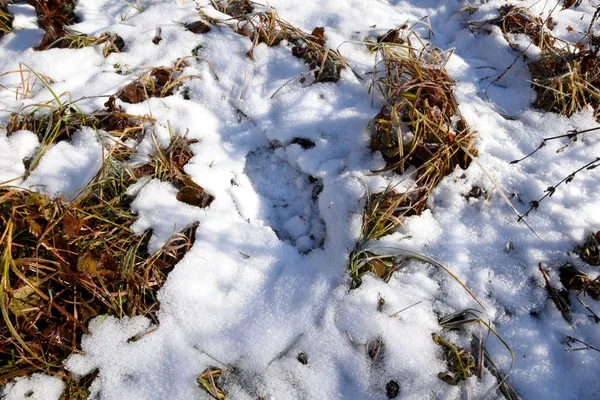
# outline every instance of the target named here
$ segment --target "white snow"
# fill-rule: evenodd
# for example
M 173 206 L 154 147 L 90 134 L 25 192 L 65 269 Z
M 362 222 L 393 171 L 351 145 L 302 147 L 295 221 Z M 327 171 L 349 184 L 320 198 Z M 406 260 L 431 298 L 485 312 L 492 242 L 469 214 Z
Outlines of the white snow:
M 338 83 L 302 84 L 298 79 L 309 70 L 284 44 L 270 48 L 261 43 L 254 50 L 254 62 L 246 56 L 252 42 L 223 24 L 202 35 L 193 35 L 179 23 L 198 20 L 197 4 L 208 14 L 219 17 L 206 0 L 140 0 L 141 13 L 122 0 L 79 0 L 76 10 L 82 21 L 71 28 L 87 34 L 118 33 L 125 41 L 125 51 L 103 58 L 100 48 L 32 50 L 42 38 L 30 5 L 10 5 L 18 29 L 0 39 L 0 74 L 18 69 L 21 63 L 51 79 L 49 85 L 64 103 L 70 96 L 84 112 L 101 109 L 107 97 L 155 66 L 170 66 L 202 44 L 198 58 L 188 58 L 182 72 L 190 101 L 180 94 L 135 104 L 119 103 L 127 113 L 151 116 L 156 122 L 136 148 L 142 160 L 154 152 L 155 144 L 166 146 L 172 133 L 198 140 L 185 171 L 216 200 L 205 210 L 178 201 L 174 186 L 154 179 L 130 190 L 138 220 L 131 228 L 139 235 L 152 229 L 149 251 L 158 250 L 174 234 L 199 221 L 195 245 L 173 270 L 159 293 L 160 309 L 156 327 L 145 317 L 118 320 L 109 316 L 94 319 L 82 341 L 82 353 L 70 357 L 65 367 L 76 376 L 100 371 L 91 388 L 93 399 L 185 399 L 210 398 L 194 381 L 209 366 L 234 368 L 227 381 L 228 399 L 385 399 L 387 381 L 398 381 L 403 399 L 466 399 L 466 385 L 449 386 L 436 376 L 447 369 L 441 349 L 430 336 L 441 331 L 438 317 L 475 307 L 513 349 L 516 361 L 507 381 L 523 399 L 593 399 L 600 393 L 600 354 L 595 350 L 565 351 L 567 334 L 600 348 L 600 327 L 572 295 L 573 324 L 565 322 L 548 296 L 537 264 L 547 265 L 554 287 L 561 288 L 555 266 L 570 262 L 593 278 L 599 273 L 571 252 L 588 234 L 600 230 L 600 168 L 580 172 L 525 219 L 531 229 L 509 208 L 500 190 L 521 214 L 564 176 L 600 156 L 599 131 L 584 134 L 563 152 L 555 153 L 566 141 L 553 141 L 522 163 L 509 164 L 534 150 L 544 138 L 599 126 L 588 109 L 568 118 L 534 109 L 531 104 L 535 97 L 523 57 L 497 83 L 492 80 L 513 62 L 518 53 L 510 48 L 500 31 L 470 32 L 466 23 L 494 17 L 503 0 L 471 1 L 479 9 L 473 13 L 458 12 L 468 0 L 269 0 L 282 18 L 308 32 L 322 25 L 331 48 L 339 50 L 363 81 L 346 68 Z M 418 252 L 439 261 L 467 286 L 481 302 L 485 310 L 448 274 L 435 266 L 411 260 L 386 283 L 372 275 L 365 276 L 360 287 L 349 292 L 348 257 L 360 235 L 365 195 L 399 183 L 401 176 L 374 176 L 371 171 L 385 166 L 380 154 L 370 154 L 368 123 L 378 113 L 383 99 L 370 85 L 375 58 L 360 41 L 406 23 L 430 44 L 454 52 L 445 68 L 455 81 L 454 93 L 470 126 L 479 133 L 477 162 L 446 177 L 432 193 L 431 208 L 367 247 L 387 252 Z M 31 156 L 39 142 L 31 132 L 21 131 L 9 137 L 0 129 L 0 182 L 50 194 L 73 197 L 97 174 L 105 156 L 103 133 L 83 128 L 70 140 L 51 145 L 27 180 L 22 160 Z M 0 127 L 7 125 L 11 112 L 53 99 L 47 88 L 31 77 L 30 97 L 15 96 L 14 88 L 21 84 L 18 74 L 0 75 Z M 59 379 L 35 373 L 30 379 L 18 378 L 4 387 L 4 398 L 57 399 L 64 386 Z M 556 36 L 573 41 L 586 31 L 598 2 L 584 1 L 578 8 L 553 12 Z M 496 380 L 486 371 L 481 379 L 472 376 L 468 381 L 471 398 L 500 398 Z M 507 371 L 512 357 L 492 334 L 485 343 L 499 370 Z M 532 7 L 532 13 L 546 16 L 558 2 L 514 1 L 509 3 Z M 374 361 L 365 354 L 368 345 L 379 338 L 384 344 L 380 357 Z M 468 348 L 468 336 L 447 333 L 452 341 Z M 485 193 L 477 199 L 464 197 L 476 185 Z M 151 43 L 157 26 L 163 30 L 160 45 Z M 599 303 L 588 297 L 581 299 L 598 314 Z M 299 137 L 315 144 L 306 148 L 293 140 Z M 300 351 L 307 355 L 308 365 L 296 361 Z M 377 311 L 378 295 L 386 300 L 381 313 Z M 537 57 L 540 49 L 529 48 L 526 57 Z M 522 47 L 528 44 L 523 36 L 512 38 Z

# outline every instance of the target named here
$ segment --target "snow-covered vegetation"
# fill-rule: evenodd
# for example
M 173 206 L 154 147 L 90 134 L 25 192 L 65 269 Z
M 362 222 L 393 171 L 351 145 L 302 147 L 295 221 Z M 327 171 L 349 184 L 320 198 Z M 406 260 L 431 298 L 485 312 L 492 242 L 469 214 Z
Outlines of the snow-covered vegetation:
M 593 1 L 547 0 L 272 0 L 261 2 L 242 0 L 0 0 L 0 397 L 7 399 L 386 399 L 590 399 L 599 397 L 600 349 L 600 169 L 600 5 Z

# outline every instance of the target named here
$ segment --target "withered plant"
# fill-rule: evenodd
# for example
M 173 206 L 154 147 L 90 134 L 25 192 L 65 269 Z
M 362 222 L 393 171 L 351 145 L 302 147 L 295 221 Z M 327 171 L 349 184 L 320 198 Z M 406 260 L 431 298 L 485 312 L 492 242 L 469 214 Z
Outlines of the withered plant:
M 271 46 L 276 46 L 285 41 L 291 46 L 292 54 L 298 58 L 302 59 L 309 67 L 315 82 L 337 82 L 340 78 L 341 70 L 347 67 L 347 63 L 338 51 L 331 49 L 327 46 L 323 27 L 317 27 L 309 34 L 303 31 L 280 18 L 278 14 L 270 8 L 262 11 L 255 11 L 249 1 L 212 1 L 213 6 L 218 10 L 231 16 L 237 21 L 234 25 L 235 32 L 248 37 L 252 40 L 252 47 L 248 52 L 248 56 L 253 58 L 253 48 L 262 43 Z
M 555 112 L 568 117 L 580 110 L 589 106 L 593 109 L 596 120 L 600 119 L 600 60 L 598 56 L 598 46 L 594 49 L 580 49 L 576 47 L 569 46 L 563 49 L 553 49 L 543 53 L 538 60 L 528 63 L 528 67 L 532 78 L 532 84 L 537 96 L 534 106 L 549 111 Z
M 151 97 L 157 97 L 161 98 L 173 95 L 176 88 L 180 87 L 185 79 L 192 79 L 196 76 L 181 76 L 182 69 L 187 65 L 185 57 L 177 60 L 173 67 L 157 67 L 152 69 L 134 81 L 122 88 L 116 96 L 124 102 L 134 104 L 139 103 Z
M 377 52 L 381 59 L 379 65 L 383 66 L 383 74 L 374 77 L 374 84 L 384 96 L 384 105 L 370 124 L 371 132 L 371 150 L 381 152 L 387 166 L 378 172 L 395 171 L 403 175 L 411 167 L 414 181 L 409 189 L 388 203 L 394 209 L 386 214 L 393 215 L 396 226 L 405 217 L 421 213 L 425 209 L 430 192 L 442 179 L 457 167 L 466 168 L 477 153 L 472 147 L 476 136 L 469 128 L 460 112 L 452 91 L 453 82 L 444 69 L 448 57 L 438 49 L 423 45 L 418 41 L 419 48 L 412 46 L 411 34 L 403 36 L 400 27 L 396 33 L 389 32 L 377 41 L 370 42 L 368 48 Z M 378 203 L 379 214 L 383 211 Z M 374 225 L 367 221 L 366 227 Z
M 127 193 L 127 188 L 141 179 L 155 178 L 170 182 L 179 189 L 178 197 L 181 201 L 200 207 L 207 207 L 213 199 L 182 170 L 193 154 L 188 146 L 193 142 L 184 137 L 174 136 L 168 148 L 157 148 L 146 164 L 133 164 L 129 161 L 134 150 L 115 139 L 99 173 L 72 201 L 61 197 L 53 199 L 39 193 L 0 187 L 0 307 L 3 323 L 0 327 L 0 385 L 13 378 L 40 371 L 60 377 L 68 383 L 64 398 L 86 398 L 89 393 L 86 388 L 94 376 L 79 380 L 70 377 L 63 367 L 64 360 L 78 350 L 82 334 L 88 333 L 87 324 L 94 317 L 108 314 L 118 318 L 144 315 L 157 322 L 155 315 L 158 309 L 157 292 L 174 266 L 193 245 L 196 227 L 192 226 L 173 236 L 169 243 L 155 253 L 148 253 L 149 231 L 139 237 L 130 229 L 136 218 L 129 208 L 132 199 Z M 86 116 L 85 123 L 103 117 L 108 124 L 111 118 L 120 118 L 111 98 L 104 116 Z M 26 126 L 35 122 L 21 121 Z M 44 125 L 38 121 L 36 126 Z
M 6 34 L 12 31 L 12 24 L 14 17 L 8 12 L 8 8 L 6 3 L 0 0 L 0 39 Z

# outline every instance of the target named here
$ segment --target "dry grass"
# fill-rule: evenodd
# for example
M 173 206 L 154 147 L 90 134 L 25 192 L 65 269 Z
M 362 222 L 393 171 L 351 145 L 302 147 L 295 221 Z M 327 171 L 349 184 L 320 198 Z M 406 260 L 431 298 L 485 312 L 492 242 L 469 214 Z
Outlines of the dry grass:
M 582 109 L 589 106 L 593 109 L 596 120 L 600 119 L 600 61 L 597 54 L 597 50 L 581 50 L 569 46 L 563 50 L 553 49 L 543 53 L 540 59 L 529 63 L 528 67 L 532 78 L 532 85 L 538 96 L 533 106 L 546 110 L 569 116 Z
M 97 37 L 95 36 L 90 36 L 83 34 L 75 34 L 69 33 L 59 38 L 54 42 L 48 45 L 47 49 L 54 48 L 59 48 L 78 49 L 91 46 L 95 46 L 103 44 L 102 53 L 105 58 L 112 53 L 120 53 L 123 49 L 125 45 L 124 40 L 118 35 L 109 33 L 105 33 Z
M 134 81 L 122 88 L 116 96 L 124 102 L 134 104 L 139 103 L 151 97 L 157 97 L 161 98 L 173 95 L 175 90 L 182 85 L 184 80 L 195 78 L 195 76 L 181 76 L 182 69 L 187 66 L 186 57 L 178 59 L 173 67 L 157 67 L 152 69 Z
M 8 11 L 6 4 L 0 1 L 0 39 L 6 34 L 12 31 L 12 23 L 14 18 Z
M 443 348 L 443 355 L 449 370 L 438 373 L 438 377 L 450 385 L 456 385 L 461 381 L 465 381 L 472 376 L 482 379 L 484 366 L 498 381 L 497 386 L 488 392 L 485 398 L 491 397 L 492 391 L 498 390 L 508 400 L 519 400 L 520 398 L 508 383 L 507 378 L 514 364 L 514 353 L 504 339 L 492 328 L 490 324 L 482 319 L 480 311 L 473 309 L 466 309 L 440 318 L 438 322 L 444 331 L 463 331 L 469 335 L 469 326 L 477 326 L 476 333 L 471 333 L 470 344 L 471 350 L 469 351 L 446 340 L 439 334 L 433 334 L 433 340 Z M 507 350 L 511 358 L 511 365 L 506 373 L 502 373 L 494 363 L 484 344 L 490 336 L 496 337 Z M 467 397 L 470 398 L 470 387 L 467 381 Z M 487 329 L 487 333 L 483 333 L 482 329 Z
M 201 373 L 196 380 L 197 385 L 215 399 L 222 400 L 226 398 L 226 394 L 220 387 L 218 383 L 224 371 L 222 369 L 214 367 L 210 367 Z
M 104 111 L 89 115 L 76 112 L 72 105 L 60 107 L 48 114 L 12 115 L 9 132 L 19 129 L 30 129 L 43 138 L 42 149 L 60 140 L 68 140 L 74 131 L 84 125 L 98 129 L 112 127 L 113 144 L 108 148 L 109 154 L 97 176 L 72 201 L 63 198 L 51 199 L 39 193 L 0 187 L 0 246 L 1 258 L 0 307 L 4 323 L 0 328 L 0 385 L 12 378 L 40 371 L 58 376 L 68 383 L 63 398 L 86 398 L 88 393 L 86 388 L 94 376 L 75 381 L 64 370 L 62 362 L 77 350 L 82 334 L 87 333 L 87 324 L 91 318 L 107 314 L 119 317 L 141 315 L 154 319 L 158 306 L 156 295 L 170 271 L 194 243 L 196 225 L 175 235 L 169 243 L 157 252 L 149 255 L 147 248 L 149 232 L 139 238 L 130 228 L 136 218 L 129 209 L 131 199 L 126 193 L 128 187 L 141 179 L 155 178 L 170 182 L 179 189 L 178 197 L 182 202 L 205 208 L 214 200 L 182 170 L 193 154 L 189 147 L 194 142 L 184 137 L 174 136 L 168 148 L 156 148 L 155 154 L 144 165 L 132 165 L 129 160 L 134 151 L 118 139 L 131 138 L 144 121 L 121 113 L 110 98 Z
M 401 266 L 404 259 L 399 254 L 385 254 L 381 255 L 367 250 L 361 250 L 355 249 L 350 256 L 350 274 L 351 280 L 350 289 L 356 289 L 361 285 L 363 276 L 368 273 L 373 274 L 386 282 L 390 279 L 393 273 Z
M 378 51 L 385 74 L 374 78 L 373 85 L 377 86 L 385 98 L 385 102 L 379 113 L 371 122 L 371 151 L 380 151 L 388 166 L 378 172 L 395 171 L 402 174 L 412 167 L 413 183 L 407 191 L 398 195 L 386 194 L 388 200 L 377 202 L 377 215 L 389 215 L 394 217 L 385 219 L 386 233 L 408 216 L 419 214 L 425 209 L 430 192 L 442 179 L 457 167 L 466 168 L 471 162 L 469 154 L 477 155 L 472 147 L 476 134 L 472 132 L 461 115 L 452 92 L 453 81 L 443 69 L 448 57 L 438 49 L 422 46 L 419 50 L 411 45 L 410 35 L 402 36 L 403 30 L 399 29 L 394 33 L 390 32 L 369 45 L 370 51 Z M 366 215 L 369 219 L 373 213 L 368 209 Z M 366 222 L 365 228 L 372 226 L 374 222 Z M 366 234 L 370 237 L 374 237 L 368 228 Z M 387 206 L 390 210 L 383 210 L 381 206 Z
M 53 44 L 57 43 L 62 37 L 69 36 L 66 26 L 76 23 L 78 19 L 74 12 L 76 3 L 75 0 L 33 0 L 33 4 L 35 8 L 38 18 L 38 23 L 41 29 L 45 29 L 45 35 L 40 44 L 34 50 L 45 50 L 51 48 Z
M 579 254 L 580 258 L 590 265 L 595 266 L 600 266 L 600 231 L 589 234 L 584 245 L 576 247 L 576 252 Z
M 552 28 L 552 20 L 548 19 L 545 24 L 541 17 L 536 17 L 526 8 L 508 4 L 501 6 L 498 10 L 500 15 L 496 18 L 479 23 L 471 24 L 471 28 L 480 28 L 484 25 L 490 24 L 498 26 L 501 30 L 505 38 L 511 47 L 515 48 L 517 47 L 512 41 L 508 35 L 513 34 L 523 34 L 528 36 L 534 45 L 538 46 L 543 52 L 553 48 L 556 41 L 550 32 Z
M 323 28 L 317 27 L 309 34 L 295 27 L 279 17 L 277 13 L 270 8 L 264 11 L 256 12 L 249 1 L 212 1 L 213 6 L 218 10 L 231 16 L 237 20 L 235 31 L 240 34 L 249 37 L 252 41 L 252 47 L 248 52 L 248 56 L 253 58 L 253 48 L 262 43 L 271 46 L 276 46 L 285 41 L 290 45 L 293 55 L 303 60 L 309 67 L 315 82 L 337 82 L 340 78 L 341 70 L 345 68 L 347 64 L 339 52 L 327 47 Z
M 405 196 L 401 193 L 396 193 L 392 188 L 385 188 L 387 189 L 379 193 L 375 193 L 367 196 L 367 200 L 363 217 L 363 225 L 361 229 L 361 241 L 365 243 L 373 239 L 378 239 L 390 233 L 396 227 L 402 223 L 402 218 L 406 217 L 412 212 L 410 205 L 405 205 Z
M 449 370 L 438 373 L 438 378 L 451 385 L 457 385 L 460 381 L 464 381 L 475 374 L 476 370 L 475 360 L 471 353 L 461 347 L 459 347 L 444 339 L 438 334 L 433 334 L 432 337 L 434 342 L 440 345 L 443 349 L 443 356 Z
M 110 98 L 106 103 L 104 110 L 88 114 L 81 112 L 73 102 L 55 104 L 55 102 L 37 106 L 33 111 L 25 114 L 24 110 L 18 113 L 13 113 L 6 127 L 8 136 L 19 130 L 28 130 L 36 134 L 41 143 L 32 156 L 26 160 L 26 177 L 34 169 L 51 145 L 64 140 L 70 140 L 73 133 L 83 127 L 89 127 L 97 130 L 101 129 L 106 131 L 117 139 L 122 140 L 133 137 L 144 132 L 146 125 L 152 122 L 151 118 L 131 115 L 124 113 L 120 107 L 115 107 L 114 98 Z
M 0 78 L 4 78 L 8 80 L 13 76 L 17 76 L 18 83 L 9 84 L 11 83 L 0 84 L 0 88 L 11 92 L 15 94 L 15 100 L 30 98 L 33 89 L 36 83 L 40 82 L 46 87 L 55 82 L 50 78 L 42 74 L 36 72 L 31 69 L 24 63 L 19 63 L 19 68 L 17 69 L 1 73 Z

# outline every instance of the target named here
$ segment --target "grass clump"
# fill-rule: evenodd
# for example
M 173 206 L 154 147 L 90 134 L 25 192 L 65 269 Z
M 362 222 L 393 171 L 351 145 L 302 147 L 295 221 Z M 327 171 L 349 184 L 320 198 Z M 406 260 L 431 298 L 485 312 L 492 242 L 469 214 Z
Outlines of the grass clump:
M 532 78 L 532 85 L 537 95 L 534 106 L 548 111 L 555 112 L 568 117 L 588 106 L 592 107 L 596 120 L 600 120 L 600 62 L 597 50 L 582 50 L 569 46 L 563 49 L 553 49 L 543 53 L 538 60 L 528 63 L 528 67 Z
M 400 27 L 395 34 L 389 32 L 380 40 L 369 44 L 370 51 L 377 51 L 381 58 L 384 74 L 373 82 L 384 96 L 385 102 L 378 114 L 371 122 L 371 150 L 380 152 L 387 164 L 385 168 L 376 172 L 395 171 L 402 174 L 413 166 L 414 183 L 406 192 L 387 202 L 380 202 L 378 206 L 379 214 L 381 206 L 387 204 L 392 208 L 382 213 L 395 216 L 387 222 L 398 225 L 404 217 L 421 213 L 425 209 L 429 193 L 441 180 L 458 166 L 465 169 L 470 163 L 469 153 L 477 155 L 472 146 L 476 136 L 470 129 L 461 115 L 452 92 L 453 82 L 444 69 L 447 58 L 440 50 L 423 45 L 420 49 L 414 48 L 408 35 L 402 39 Z
M 115 34 L 105 33 L 97 37 L 83 34 L 73 33 L 66 27 L 80 21 L 74 12 L 76 4 L 76 0 L 34 0 L 33 2 L 38 18 L 39 27 L 45 30 L 45 35 L 41 42 L 34 50 L 41 51 L 56 48 L 78 49 L 90 46 L 104 44 L 102 52 L 105 57 L 114 52 L 119 52 L 123 50 L 124 46 L 124 42 L 122 38 Z
M 14 18 L 8 11 L 7 6 L 5 2 L 0 1 L 0 39 L 5 35 L 12 31 L 12 25 Z
M 36 166 L 50 146 L 63 140 L 69 140 L 76 131 L 84 127 L 89 127 L 95 130 L 104 130 L 116 139 L 123 140 L 134 137 L 135 133 L 142 133 L 147 123 L 152 122 L 149 117 L 142 117 L 124 113 L 121 108 L 116 106 L 114 98 L 110 98 L 105 104 L 106 109 L 90 114 L 86 114 L 79 109 L 74 102 L 59 103 L 58 105 L 51 103 L 39 105 L 29 113 L 21 112 L 13 113 L 6 127 L 8 137 L 18 130 L 27 130 L 36 134 L 41 144 L 30 158 L 25 160 L 26 170 L 26 178 Z
M 41 29 L 45 30 L 45 35 L 40 44 L 34 50 L 46 50 L 50 48 L 62 38 L 70 35 L 65 26 L 71 25 L 78 22 L 78 18 L 74 12 L 76 4 L 76 0 L 34 0 L 33 2 L 38 18 L 38 24 Z
M 175 136 L 168 147 L 157 151 L 146 164 L 136 165 L 129 163 L 134 150 L 117 141 L 107 149 L 109 154 L 97 176 L 72 201 L 62 198 L 52 199 L 39 193 L 0 187 L 0 248 L 1 258 L 0 307 L 4 323 L 0 328 L 0 385 L 11 379 L 38 371 L 56 375 L 67 382 L 67 398 L 84 398 L 89 394 L 86 389 L 93 377 L 76 380 L 70 377 L 63 367 L 64 360 L 77 351 L 82 334 L 88 333 L 87 324 L 94 317 L 107 314 L 118 318 L 144 315 L 156 321 L 155 314 L 158 309 L 157 292 L 174 266 L 193 245 L 197 224 L 173 236 L 169 243 L 155 253 L 148 253 L 149 231 L 139 237 L 130 229 L 137 217 L 128 209 L 132 199 L 127 193 L 128 187 L 142 179 L 156 178 L 167 181 L 180 188 L 181 201 L 201 207 L 207 207 L 213 199 L 182 170 L 191 157 L 190 139 Z
M 195 76 L 181 76 L 181 72 L 187 64 L 185 58 L 181 58 L 175 63 L 173 67 L 158 67 L 154 68 L 134 81 L 128 84 L 120 90 L 116 97 L 125 103 L 137 104 L 151 97 L 157 97 L 162 98 L 173 95 L 176 88 L 180 87 L 185 79 L 191 79 Z
M 264 11 L 256 12 L 248 1 L 225 1 L 219 2 L 213 1 L 213 6 L 218 10 L 234 17 L 237 21 L 235 32 L 248 37 L 252 40 L 252 47 L 248 52 L 248 57 L 253 58 L 253 48 L 263 42 L 268 46 L 276 46 L 284 41 L 288 43 L 294 56 L 303 60 L 309 67 L 315 82 L 339 82 L 341 71 L 348 65 L 338 51 L 330 49 L 326 44 L 324 28 L 318 26 L 309 34 L 303 31 L 280 18 L 278 14 L 270 8 Z
M 440 318 L 438 322 L 444 331 L 458 331 L 462 330 L 468 332 L 469 327 L 475 325 L 477 334 L 471 333 L 470 345 L 471 350 L 460 347 L 443 338 L 440 334 L 432 334 L 433 340 L 443 348 L 443 355 L 449 370 L 438 373 L 438 378 L 451 385 L 456 385 L 472 376 L 481 379 L 485 369 L 497 379 L 498 383 L 485 397 L 491 397 L 491 391 L 498 390 L 508 400 L 520 400 L 520 398 L 506 380 L 514 363 L 514 354 L 512 350 L 500 335 L 493 329 L 489 323 L 484 321 L 480 315 L 480 311 L 473 309 L 466 309 Z M 493 361 L 484 343 L 490 335 L 496 337 L 508 351 L 511 357 L 511 364 L 507 373 L 502 373 Z M 467 382 L 468 399 L 470 397 L 470 388 Z M 487 329 L 487 333 L 482 332 L 483 328 Z
M 54 42 L 48 45 L 46 49 L 55 48 L 80 49 L 86 47 L 104 44 L 102 49 L 102 53 L 105 58 L 112 53 L 119 53 L 123 50 L 125 43 L 121 37 L 115 34 L 105 33 L 97 37 L 95 36 L 90 36 L 83 34 L 72 34 L 70 33 L 59 38 Z
M 552 20 L 548 19 L 545 23 L 540 17 L 536 17 L 526 8 L 510 4 L 502 5 L 498 10 L 499 16 L 495 18 L 477 23 L 478 22 L 471 23 L 471 28 L 482 30 L 485 25 L 494 25 L 499 27 L 510 46 L 517 49 L 517 45 L 512 42 L 508 35 L 513 34 L 522 34 L 528 36 L 534 45 L 538 46 L 543 52 L 554 47 L 556 41 L 549 31 L 552 29 Z

